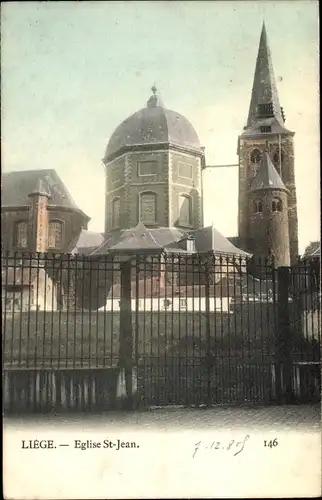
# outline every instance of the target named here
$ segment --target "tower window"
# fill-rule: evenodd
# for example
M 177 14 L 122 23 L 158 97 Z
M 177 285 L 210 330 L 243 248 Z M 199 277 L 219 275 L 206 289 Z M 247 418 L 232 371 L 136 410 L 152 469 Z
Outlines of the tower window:
M 112 185 L 113 184 L 118 183 L 120 179 L 119 180 L 120 174 L 119 175 L 120 170 L 117 166 L 112 169 L 110 175 Z
M 190 196 L 186 194 L 182 194 L 179 198 L 179 221 L 180 225 L 185 226 L 190 226 L 192 223 L 192 200 Z
M 141 193 L 140 197 L 139 212 L 139 217 L 141 221 L 145 224 L 155 224 L 157 216 L 156 211 L 156 205 L 157 197 L 156 193 L 150 192 L 144 192 L 146 193 Z
M 63 222 L 58 220 L 54 220 L 49 223 L 48 242 L 49 249 L 50 248 L 55 249 L 59 249 L 62 247 L 63 243 Z
M 258 115 L 258 116 L 262 118 L 265 117 L 270 117 L 274 116 L 274 114 L 273 105 L 271 101 L 270 103 L 263 103 L 259 104 L 257 109 Z
M 18 248 L 23 249 L 27 248 L 28 244 L 28 226 L 27 222 L 17 222 L 15 228 L 15 241 L 16 245 L 14 245 Z
M 252 207 L 253 209 L 253 213 L 262 213 L 263 211 L 262 201 L 260 200 L 254 200 Z
M 277 198 L 272 200 L 272 212 L 282 212 L 282 201 L 279 199 Z
M 271 126 L 261 126 L 260 128 L 260 132 L 263 133 L 270 133 L 271 131 Z
M 251 163 L 259 163 L 261 159 L 261 153 L 259 149 L 255 149 L 251 151 L 250 157 Z
M 183 178 L 192 179 L 193 175 L 193 170 L 192 165 L 183 163 L 184 162 L 178 162 L 179 173 L 179 177 Z
M 119 228 L 120 226 L 120 199 L 119 197 L 112 199 L 112 225 L 113 229 Z
M 156 161 L 141 161 L 139 162 L 138 163 L 138 176 L 149 176 L 156 175 L 157 173 L 157 165 L 158 165 Z

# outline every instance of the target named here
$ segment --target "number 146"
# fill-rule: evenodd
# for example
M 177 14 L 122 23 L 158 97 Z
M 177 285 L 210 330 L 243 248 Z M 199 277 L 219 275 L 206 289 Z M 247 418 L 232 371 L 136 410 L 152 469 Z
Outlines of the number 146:
M 271 447 L 269 448 L 276 447 L 278 445 L 278 441 L 276 437 L 274 440 L 272 440 L 268 441 L 264 440 L 264 447 Z

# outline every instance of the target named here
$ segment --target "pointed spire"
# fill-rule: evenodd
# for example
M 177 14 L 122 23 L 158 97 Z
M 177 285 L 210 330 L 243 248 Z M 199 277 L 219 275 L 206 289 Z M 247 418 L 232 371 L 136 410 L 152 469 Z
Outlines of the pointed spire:
M 270 117 L 275 117 L 282 126 L 284 122 L 283 113 L 280 105 L 270 50 L 266 30 L 265 21 L 263 23 L 257 58 L 252 91 L 251 101 L 247 123 L 247 127 L 249 127 L 256 123 L 258 120 Z
M 266 189 L 280 189 L 286 191 L 288 191 L 286 187 L 271 160 L 269 155 L 267 151 L 265 151 L 263 157 L 261 164 L 256 176 L 253 180 L 250 190 L 255 191 Z

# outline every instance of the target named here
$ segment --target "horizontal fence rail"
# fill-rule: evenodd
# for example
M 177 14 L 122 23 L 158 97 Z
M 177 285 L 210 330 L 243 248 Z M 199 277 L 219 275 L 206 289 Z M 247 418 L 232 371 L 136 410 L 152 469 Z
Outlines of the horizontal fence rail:
M 122 407 L 139 407 L 171 405 L 203 405 L 304 400 L 309 402 L 320 398 L 320 302 L 319 261 L 301 262 L 291 268 L 275 268 L 272 262 L 256 262 L 235 255 L 191 254 L 146 254 L 89 256 L 52 254 L 27 254 L 2 252 L 2 329 L 4 384 L 4 404 L 6 411 L 31 411 L 103 409 Z

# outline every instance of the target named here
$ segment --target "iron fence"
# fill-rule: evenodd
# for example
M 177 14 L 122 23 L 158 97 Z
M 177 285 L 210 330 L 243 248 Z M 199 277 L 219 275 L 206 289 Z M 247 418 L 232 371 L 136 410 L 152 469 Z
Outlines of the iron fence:
M 2 329 L 5 407 L 9 409 L 26 408 L 76 408 L 80 409 L 112 408 L 121 402 L 131 407 L 174 404 L 191 405 L 282 401 L 297 397 L 312 401 L 320 397 L 320 286 L 311 263 L 302 262 L 292 268 L 275 269 L 273 264 L 259 262 L 251 275 L 248 260 L 232 255 L 194 254 L 148 254 L 89 256 L 72 255 L 5 253 L 2 257 Z

